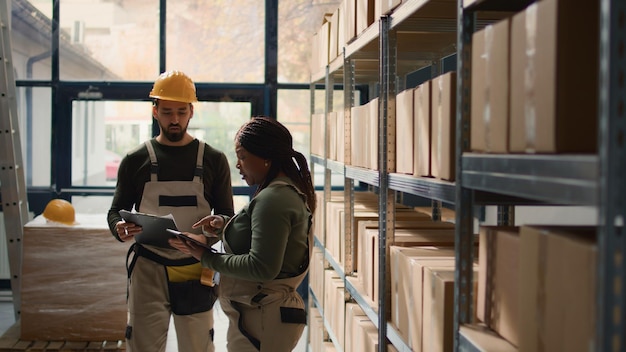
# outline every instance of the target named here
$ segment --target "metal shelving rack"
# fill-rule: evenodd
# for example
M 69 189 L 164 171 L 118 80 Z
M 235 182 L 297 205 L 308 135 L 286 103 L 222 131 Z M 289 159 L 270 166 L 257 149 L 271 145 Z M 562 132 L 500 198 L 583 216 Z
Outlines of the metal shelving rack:
M 626 87 L 624 81 L 626 70 L 626 2 L 619 0 L 601 0 L 600 22 L 599 112 L 598 155 L 483 155 L 468 153 L 469 140 L 471 69 L 471 37 L 476 28 L 476 11 L 518 11 L 534 1 L 520 0 L 505 2 L 486 0 L 476 2 L 468 8 L 463 8 L 463 0 L 458 0 L 458 55 L 457 156 L 456 209 L 456 238 L 455 333 L 455 351 L 477 351 L 465 332 L 472 323 L 472 268 L 473 256 L 471 240 L 473 225 L 472 207 L 478 201 L 478 192 L 489 191 L 493 195 L 492 204 L 515 204 L 515 200 L 501 201 L 497 195 L 519 197 L 521 203 L 525 200 L 560 205 L 594 205 L 598 211 L 598 271 L 595 351 L 621 351 L 626 345 L 626 292 L 623 287 L 626 277 L 626 263 L 623 259 L 626 249 L 626 238 L 623 233 L 626 216 L 626 146 L 623 139 L 626 128 Z
M 384 352 L 389 341 L 400 351 L 412 351 L 390 323 L 390 277 L 389 246 L 394 243 L 395 203 L 397 191 L 433 200 L 433 214 L 438 213 L 437 207 L 443 202 L 453 204 L 455 200 L 455 183 L 431 179 L 395 174 L 395 97 L 404 75 L 424 66 L 433 66 L 438 74 L 442 58 L 456 52 L 457 10 L 455 0 L 409 0 L 404 2 L 389 15 L 382 17 L 343 49 L 343 57 L 333 60 L 324 71 L 312 74 L 312 90 L 316 83 L 324 81 L 326 90 L 325 113 L 325 134 L 329 135 L 328 111 L 332 105 L 332 91 L 336 79 L 343 79 L 345 143 L 344 148 L 345 165 L 322 157 L 312 156 L 311 161 L 325 169 L 324 188 L 325 200 L 330 196 L 330 173 L 335 172 L 344 176 L 345 207 L 346 227 L 345 232 L 346 250 L 343 268 L 324 248 L 325 238 L 316 240 L 316 246 L 323 250 L 325 259 L 344 281 L 348 296 L 358 304 L 378 329 L 379 350 Z M 354 181 L 364 183 L 377 189 L 379 196 L 380 259 L 379 278 L 379 301 L 372 308 L 355 283 L 351 249 L 353 231 L 351 227 L 354 207 Z M 350 166 L 350 108 L 354 106 L 354 94 L 357 83 L 379 83 L 379 116 L 378 171 Z M 325 155 L 328 155 L 328 141 L 326 137 Z

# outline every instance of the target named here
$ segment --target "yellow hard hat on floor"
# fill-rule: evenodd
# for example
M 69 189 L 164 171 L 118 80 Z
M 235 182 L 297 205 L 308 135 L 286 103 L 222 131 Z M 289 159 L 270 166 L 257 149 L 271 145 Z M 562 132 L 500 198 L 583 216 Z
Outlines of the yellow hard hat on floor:
M 46 206 L 44 210 L 43 215 L 47 220 L 65 224 L 68 225 L 75 225 L 75 210 L 72 204 L 66 200 L 60 199 L 52 199 Z
M 174 70 L 162 73 L 156 80 L 150 93 L 149 97 L 157 99 L 189 103 L 197 102 L 196 90 L 194 82 L 187 75 L 180 71 Z

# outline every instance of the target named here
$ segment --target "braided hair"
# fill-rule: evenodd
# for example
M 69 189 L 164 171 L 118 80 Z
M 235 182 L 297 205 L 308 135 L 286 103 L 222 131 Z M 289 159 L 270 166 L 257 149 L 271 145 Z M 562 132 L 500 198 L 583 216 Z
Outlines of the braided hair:
M 316 198 L 309 168 L 306 159 L 303 154 L 294 150 L 292 137 L 288 129 L 275 119 L 266 117 L 254 117 L 245 123 L 244 123 L 235 136 L 235 141 L 252 154 L 272 162 L 266 178 L 258 187 L 255 195 L 268 186 L 270 182 L 274 180 L 280 171 L 284 172 L 306 196 L 306 201 L 312 213 L 316 207 Z

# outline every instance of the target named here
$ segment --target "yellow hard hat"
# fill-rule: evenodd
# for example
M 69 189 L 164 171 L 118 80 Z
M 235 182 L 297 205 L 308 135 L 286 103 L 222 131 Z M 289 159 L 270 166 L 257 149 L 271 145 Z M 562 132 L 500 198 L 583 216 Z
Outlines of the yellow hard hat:
M 71 225 L 75 224 L 75 210 L 71 203 L 65 200 L 61 199 L 52 199 L 46 206 L 44 210 L 43 215 L 47 220 L 65 224 L 67 225 Z
M 197 102 L 196 90 L 193 82 L 190 77 L 180 71 L 174 70 L 162 73 L 156 80 L 148 97 L 164 100 L 175 101 L 187 103 Z

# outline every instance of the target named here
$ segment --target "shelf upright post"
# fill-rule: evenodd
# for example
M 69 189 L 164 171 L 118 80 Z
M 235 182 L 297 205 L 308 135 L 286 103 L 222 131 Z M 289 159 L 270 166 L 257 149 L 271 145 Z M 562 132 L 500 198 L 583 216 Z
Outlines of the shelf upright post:
M 351 109 L 354 105 L 355 101 L 355 65 L 354 60 L 346 57 L 344 46 L 343 55 L 344 60 L 343 65 L 343 73 L 344 123 L 344 161 L 345 165 L 351 165 Z M 355 229 L 353 229 L 354 189 L 354 180 L 351 178 L 344 177 L 344 216 L 345 238 L 344 275 L 349 276 L 354 274 L 353 254 L 356 250 L 353 238 L 355 234 Z
M 442 211 L 442 201 L 435 199 L 431 199 L 431 216 L 433 221 L 441 221 Z M 431 61 L 431 80 L 443 74 L 443 64 L 441 59 L 436 59 Z
M 391 283 L 390 278 L 390 245 L 394 243 L 395 203 L 395 192 L 389 188 L 389 173 L 395 172 L 395 122 L 396 74 L 396 59 L 397 55 L 396 32 L 390 30 L 390 17 L 386 15 L 380 18 L 379 51 L 379 80 L 380 84 L 379 105 L 378 161 L 379 177 L 379 270 L 378 328 L 379 334 L 379 351 L 387 351 L 387 322 L 391 319 L 390 300 Z
M 626 177 L 626 144 L 624 140 L 626 133 L 626 3 L 622 0 L 601 0 L 600 22 L 600 51 L 599 94 L 599 186 L 598 269 L 596 334 L 595 351 L 623 351 L 626 346 L 625 332 L 626 328 L 626 235 L 623 230 L 626 219 L 626 185 L 623 181 Z
M 331 197 L 331 180 L 332 172 L 328 167 L 328 163 L 330 144 L 329 138 L 331 125 L 329 120 L 329 116 L 333 106 L 333 99 L 334 79 L 329 73 L 329 67 L 327 64 L 325 70 L 325 84 L 324 123 L 324 198 L 325 205 Z M 324 226 L 323 235 L 323 243 L 326 248 L 327 242 L 327 237 L 326 226 Z M 324 213 L 326 213 L 326 208 L 324 205 Z M 325 218 L 323 224 L 326 224 L 326 218 Z
M 457 77 L 456 138 L 456 181 L 455 248 L 455 258 L 454 315 L 454 351 L 460 351 L 460 325 L 472 322 L 473 310 L 472 304 L 473 272 L 474 221 L 473 212 L 474 195 L 471 189 L 463 187 L 462 158 L 463 152 L 469 150 L 470 131 L 471 93 L 471 41 L 476 21 L 474 12 L 465 13 L 463 6 L 463 0 L 458 0 L 457 17 L 458 24 L 457 49 L 457 66 L 459 73 Z

